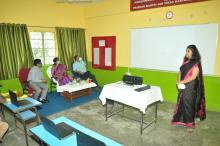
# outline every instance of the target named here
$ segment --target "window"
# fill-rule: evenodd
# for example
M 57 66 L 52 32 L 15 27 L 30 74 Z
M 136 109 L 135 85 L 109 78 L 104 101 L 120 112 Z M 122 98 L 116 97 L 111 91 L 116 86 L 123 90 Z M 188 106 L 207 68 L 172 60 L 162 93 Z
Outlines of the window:
M 52 32 L 30 32 L 30 35 L 31 45 L 34 57 L 36 60 L 37 58 L 41 59 L 43 64 L 53 64 L 53 59 L 55 56 L 55 46 L 54 33 Z

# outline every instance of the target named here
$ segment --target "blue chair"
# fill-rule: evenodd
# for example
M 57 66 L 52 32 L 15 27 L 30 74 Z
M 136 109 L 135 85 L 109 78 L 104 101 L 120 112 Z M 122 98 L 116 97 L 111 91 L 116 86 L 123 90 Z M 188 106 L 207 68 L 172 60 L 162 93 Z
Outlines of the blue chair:
M 37 110 L 34 106 L 34 108 L 31 109 L 33 110 L 28 110 L 20 112 L 17 114 L 16 113 L 15 120 L 15 124 L 17 127 L 16 122 L 16 120 L 20 121 L 22 124 L 24 128 L 25 137 L 26 141 L 26 145 L 29 146 L 28 141 L 28 136 L 27 129 L 26 125 L 32 121 L 36 120 L 37 121 L 37 125 L 39 125 L 40 121 L 39 122 L 39 117 L 37 111 Z

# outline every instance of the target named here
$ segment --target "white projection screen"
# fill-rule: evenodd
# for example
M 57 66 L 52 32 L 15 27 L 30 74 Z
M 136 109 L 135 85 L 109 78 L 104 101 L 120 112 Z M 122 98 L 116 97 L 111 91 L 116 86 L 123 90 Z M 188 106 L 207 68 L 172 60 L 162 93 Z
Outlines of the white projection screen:
M 151 69 L 155 70 L 168 71 L 172 71 L 176 72 L 179 71 L 179 68 L 182 63 L 185 52 L 187 46 L 191 44 L 195 44 L 201 54 L 202 60 L 203 73 L 207 75 L 215 75 L 216 52 L 218 35 L 218 24 L 214 23 L 215 24 L 207 24 L 193 25 L 179 26 L 159 27 L 131 29 L 131 57 L 130 59 L 131 67 L 136 68 Z

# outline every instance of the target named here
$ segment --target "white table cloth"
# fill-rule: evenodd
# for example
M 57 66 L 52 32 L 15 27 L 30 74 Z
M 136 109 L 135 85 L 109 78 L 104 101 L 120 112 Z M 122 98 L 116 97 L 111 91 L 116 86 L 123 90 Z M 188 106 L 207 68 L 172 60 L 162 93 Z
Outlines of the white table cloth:
M 85 81 L 81 81 L 80 83 L 72 82 L 69 83 L 65 85 L 59 86 L 57 86 L 57 92 L 61 92 L 68 91 L 69 93 L 85 89 L 94 87 L 98 86 L 94 83 L 92 82 L 89 83 Z
M 135 108 L 140 109 L 141 112 L 145 113 L 146 110 L 148 106 L 149 105 L 153 103 L 158 101 L 162 102 L 163 100 L 163 99 L 160 87 L 156 86 L 151 86 L 151 88 L 150 89 L 139 92 L 135 91 L 135 89 L 141 87 L 146 86 L 145 84 L 141 85 L 137 85 L 131 86 L 125 84 L 121 81 L 119 82 L 113 83 L 105 85 L 104 86 L 101 93 L 99 97 L 103 105 L 106 103 L 106 98 L 109 99 L 128 105 Z

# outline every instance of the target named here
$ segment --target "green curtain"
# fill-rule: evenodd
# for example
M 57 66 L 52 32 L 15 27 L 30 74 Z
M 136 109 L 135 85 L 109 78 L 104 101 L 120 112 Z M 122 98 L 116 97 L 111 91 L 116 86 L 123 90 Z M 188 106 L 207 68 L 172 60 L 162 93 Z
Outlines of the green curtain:
M 80 56 L 87 62 L 86 46 L 85 37 L 85 31 L 84 29 L 76 28 L 72 28 L 56 27 L 56 34 L 58 47 L 58 55 L 61 61 L 62 62 L 68 66 L 70 69 L 73 62 L 73 59 L 75 55 L 79 55 Z
M 32 53 L 30 41 L 28 32 L 27 27 L 25 24 L 16 24 L 0 23 L 0 80 L 10 79 L 17 78 L 19 73 L 20 69 L 32 66 L 33 62 L 33 53 Z

